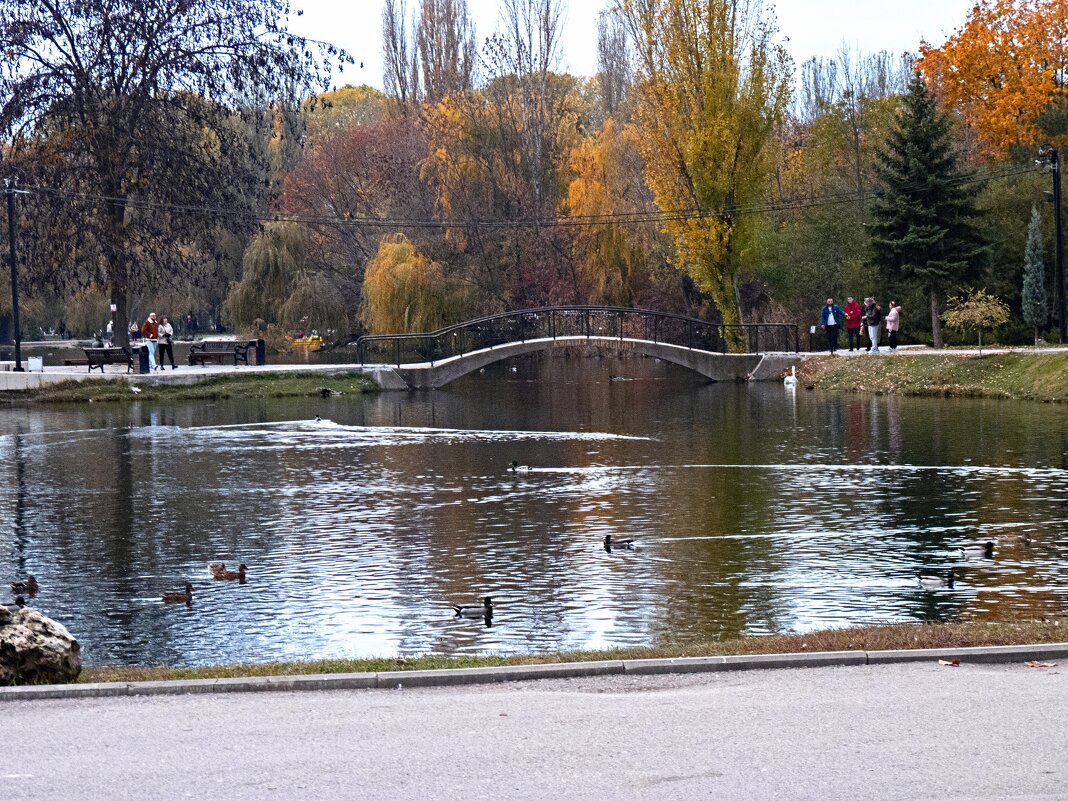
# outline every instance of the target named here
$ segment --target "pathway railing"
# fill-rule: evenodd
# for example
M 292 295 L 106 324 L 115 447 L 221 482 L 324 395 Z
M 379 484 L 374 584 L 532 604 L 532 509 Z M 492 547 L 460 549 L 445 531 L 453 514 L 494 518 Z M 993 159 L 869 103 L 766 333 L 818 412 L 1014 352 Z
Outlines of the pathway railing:
M 393 364 L 434 363 L 438 361 L 501 345 L 538 339 L 556 339 L 564 337 L 635 339 L 713 352 L 797 352 L 799 348 L 798 326 L 786 324 L 752 324 L 722 325 L 677 315 L 641 309 L 599 306 L 567 306 L 530 309 L 494 315 L 446 327 L 434 332 L 390 335 L 367 335 L 356 340 L 360 364 Z

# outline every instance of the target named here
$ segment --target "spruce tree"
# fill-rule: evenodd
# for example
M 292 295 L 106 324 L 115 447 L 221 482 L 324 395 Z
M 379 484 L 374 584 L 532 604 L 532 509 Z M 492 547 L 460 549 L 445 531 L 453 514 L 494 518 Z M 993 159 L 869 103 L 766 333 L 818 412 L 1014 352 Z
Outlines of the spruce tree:
M 1025 252 L 1024 271 L 1022 293 L 1022 314 L 1024 319 L 1034 330 L 1035 345 L 1039 344 L 1039 329 L 1046 325 L 1049 313 L 1045 281 L 1045 274 L 1043 258 L 1043 246 L 1040 225 L 1040 216 L 1037 209 L 1033 207 Z
M 914 75 L 885 144 L 879 149 L 876 170 L 884 187 L 873 204 L 872 260 L 888 284 L 921 288 L 929 298 L 934 347 L 942 347 L 940 311 L 947 290 L 966 282 L 984 262 L 989 252 L 976 226 L 977 212 L 972 188 L 962 180 L 967 177 L 959 166 L 952 139 L 950 122 L 920 74 Z

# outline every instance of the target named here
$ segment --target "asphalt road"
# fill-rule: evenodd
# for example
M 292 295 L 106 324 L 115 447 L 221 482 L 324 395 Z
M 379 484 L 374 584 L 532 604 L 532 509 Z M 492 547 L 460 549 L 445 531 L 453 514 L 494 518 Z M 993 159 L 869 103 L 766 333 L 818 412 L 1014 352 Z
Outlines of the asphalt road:
M 513 799 L 909 799 L 1068 799 L 1068 669 L 1031 669 L 1022 665 L 941 667 L 935 663 L 654 677 L 623 677 L 533 682 L 464 688 L 245 694 L 3 703 L 0 712 L 6 743 L 0 753 L 0 794 L 7 798 L 110 801 L 166 799 L 456 799 L 462 801 Z

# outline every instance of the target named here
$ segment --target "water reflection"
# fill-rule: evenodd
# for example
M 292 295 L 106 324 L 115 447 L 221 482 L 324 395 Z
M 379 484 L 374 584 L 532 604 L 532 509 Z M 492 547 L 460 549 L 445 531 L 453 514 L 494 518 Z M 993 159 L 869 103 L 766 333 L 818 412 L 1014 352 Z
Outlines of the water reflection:
M 317 399 L 8 410 L 0 413 L 0 504 L 10 520 L 0 553 L 13 577 L 34 573 L 41 583 L 40 608 L 70 625 L 89 663 L 200 663 L 339 656 L 537 650 L 674 642 L 733 634 L 917 619 L 986 619 L 1059 613 L 1065 609 L 1068 496 L 1064 458 L 1068 410 L 1037 404 L 819 396 L 772 386 L 705 385 L 653 360 L 630 361 L 538 357 L 467 378 L 445 392 Z M 998 543 L 993 561 L 961 562 L 961 545 L 1026 532 L 1033 540 Z M 921 570 L 942 570 L 956 563 L 962 576 L 953 590 L 925 591 L 915 580 Z M 484 595 L 494 597 L 493 626 L 455 617 L 452 604 L 477 604 Z M 210 561 L 249 565 L 247 584 L 213 581 L 206 568 Z M 196 587 L 192 606 L 161 604 L 161 592 L 180 588 L 188 577 Z M 634 551 L 602 548 L 608 535 L 637 540 Z M 513 458 L 532 470 L 507 472 Z

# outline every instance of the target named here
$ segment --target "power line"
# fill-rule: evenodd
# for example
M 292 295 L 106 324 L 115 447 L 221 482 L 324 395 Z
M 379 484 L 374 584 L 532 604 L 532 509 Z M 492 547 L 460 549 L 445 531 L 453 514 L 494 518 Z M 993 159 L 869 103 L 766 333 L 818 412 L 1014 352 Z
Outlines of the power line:
M 118 204 L 135 210 L 180 213 L 227 218 L 249 222 L 291 222 L 299 224 L 347 228 L 440 230 L 470 228 L 492 230 L 534 228 L 561 228 L 658 224 L 731 216 L 780 213 L 858 202 L 862 197 L 857 191 L 777 201 L 771 201 L 726 209 L 706 209 L 695 207 L 672 210 L 656 210 L 504 220 L 482 219 L 460 220 L 417 220 L 394 218 L 244 211 L 230 207 L 166 203 L 148 200 L 72 192 L 43 186 L 34 186 L 24 192 L 98 203 Z M 952 185 L 979 183 L 1038 172 L 1040 167 L 1025 165 L 964 176 L 947 182 Z M 864 194 L 865 199 L 885 198 L 886 192 L 876 191 Z M 900 188 L 906 191 L 924 188 L 921 183 Z

